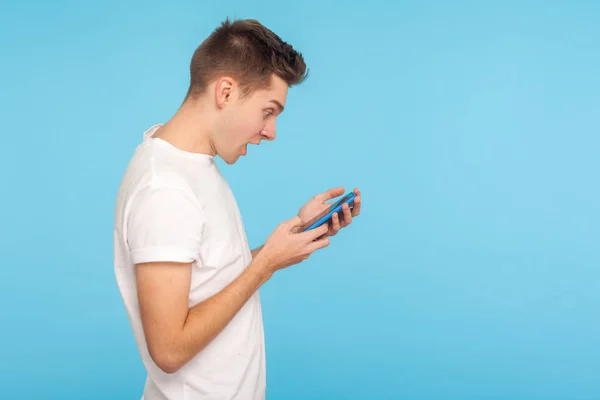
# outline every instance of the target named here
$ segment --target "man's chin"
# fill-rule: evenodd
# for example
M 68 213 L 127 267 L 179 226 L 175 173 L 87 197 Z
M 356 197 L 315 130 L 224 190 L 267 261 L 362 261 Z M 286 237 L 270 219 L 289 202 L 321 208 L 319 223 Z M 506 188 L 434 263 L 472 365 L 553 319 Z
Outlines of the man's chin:
M 240 158 L 241 157 L 246 155 L 247 153 L 246 147 L 244 146 L 237 154 L 233 154 L 223 155 L 220 156 L 221 158 L 226 164 L 231 165 L 235 164 Z
M 240 157 L 238 154 L 238 156 L 223 158 L 223 160 L 226 164 L 231 165 L 235 164 L 239 159 Z

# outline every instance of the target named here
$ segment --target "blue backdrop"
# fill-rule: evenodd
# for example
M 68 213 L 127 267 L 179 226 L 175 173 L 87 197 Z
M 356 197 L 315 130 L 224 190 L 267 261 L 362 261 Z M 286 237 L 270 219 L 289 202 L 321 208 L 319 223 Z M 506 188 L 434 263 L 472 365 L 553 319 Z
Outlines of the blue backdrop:
M 145 128 L 169 118 L 181 102 L 188 85 L 188 64 L 194 48 L 226 17 L 257 18 L 304 54 L 312 73 L 308 81 L 290 92 L 285 113 L 279 119 L 277 141 L 255 148 L 233 168 L 221 163 L 239 202 L 252 246 L 260 245 L 277 224 L 291 217 L 310 196 L 337 185 L 363 190 L 363 214 L 326 249 L 303 264 L 277 274 L 262 290 L 268 355 L 268 399 L 600 399 L 600 274 L 599 270 L 600 194 L 597 175 L 600 170 L 600 4 L 592 1 L 414 2 L 249 2 L 22 1 L 0 6 L 1 51 L 0 78 L 2 212 L 0 292 L 2 308 L 0 339 L 1 398 L 78 399 L 139 399 L 145 376 L 113 275 L 112 234 L 114 198 L 124 169 Z

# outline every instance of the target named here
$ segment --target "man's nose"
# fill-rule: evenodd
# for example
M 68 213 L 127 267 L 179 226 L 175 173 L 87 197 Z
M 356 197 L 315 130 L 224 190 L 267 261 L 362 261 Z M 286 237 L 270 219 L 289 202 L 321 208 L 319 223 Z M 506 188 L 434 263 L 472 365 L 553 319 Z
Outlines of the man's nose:
M 275 139 L 276 135 L 276 124 L 274 119 L 270 121 L 266 124 L 266 125 L 261 132 L 261 136 L 262 136 L 264 140 L 269 140 L 271 141 Z

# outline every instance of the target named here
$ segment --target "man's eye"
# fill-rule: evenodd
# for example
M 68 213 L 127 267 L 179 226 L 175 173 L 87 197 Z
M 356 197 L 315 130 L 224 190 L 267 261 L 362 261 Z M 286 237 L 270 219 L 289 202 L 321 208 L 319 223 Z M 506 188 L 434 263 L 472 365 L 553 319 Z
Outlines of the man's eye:
M 265 116 L 265 118 L 267 118 L 272 115 L 274 114 L 270 111 L 268 110 L 264 112 Z

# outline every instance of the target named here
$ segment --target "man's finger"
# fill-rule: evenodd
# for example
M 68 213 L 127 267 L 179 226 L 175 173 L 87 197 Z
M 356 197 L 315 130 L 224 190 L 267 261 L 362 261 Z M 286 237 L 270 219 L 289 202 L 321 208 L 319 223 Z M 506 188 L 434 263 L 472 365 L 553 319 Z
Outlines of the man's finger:
M 291 218 L 286 222 L 290 225 L 296 225 L 300 223 L 301 222 L 301 218 L 297 215 Z
M 320 226 L 314 229 L 307 231 L 306 231 L 301 234 L 305 235 L 307 240 L 309 241 L 313 241 L 321 236 L 326 235 L 329 229 L 329 224 L 325 223 Z
M 286 221 L 286 223 L 290 228 L 291 231 L 295 233 L 298 228 L 299 228 L 299 224 L 301 223 L 301 218 L 298 216 L 296 216 Z
M 317 196 L 319 200 L 324 202 L 325 201 L 332 199 L 341 195 L 345 192 L 344 187 L 336 187 L 338 188 L 333 188 L 326 191 L 318 195 Z
M 325 247 L 329 245 L 330 243 L 330 239 L 326 236 L 318 240 L 316 240 L 307 245 L 307 250 L 311 253 L 317 250 Z
M 337 212 L 332 215 L 332 227 L 330 235 L 332 236 L 336 234 L 341 228 L 340 225 L 340 219 Z
M 350 224 L 352 220 L 352 216 L 351 214 L 350 207 L 346 204 L 344 204 L 343 207 L 344 222 L 344 226 L 346 226 Z
M 352 212 L 352 216 L 356 217 L 357 216 L 360 214 L 361 203 L 361 199 L 359 194 L 355 199 L 353 208 Z

